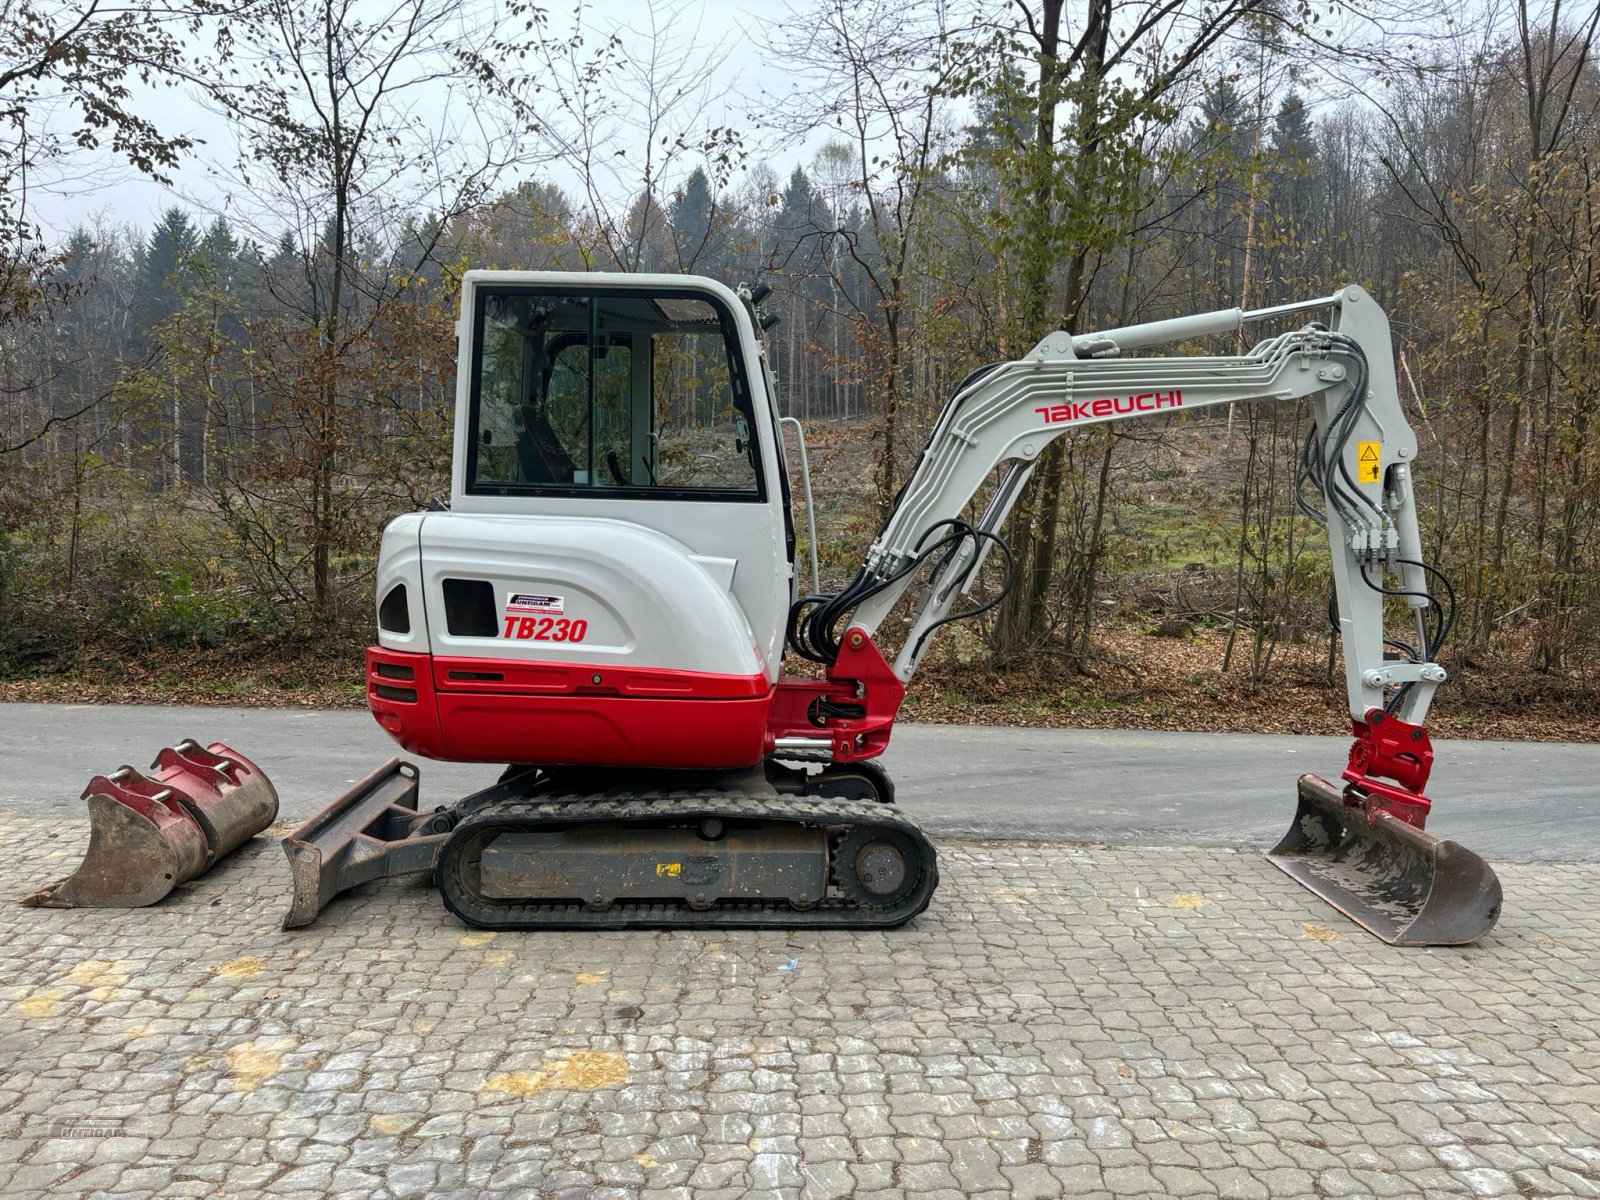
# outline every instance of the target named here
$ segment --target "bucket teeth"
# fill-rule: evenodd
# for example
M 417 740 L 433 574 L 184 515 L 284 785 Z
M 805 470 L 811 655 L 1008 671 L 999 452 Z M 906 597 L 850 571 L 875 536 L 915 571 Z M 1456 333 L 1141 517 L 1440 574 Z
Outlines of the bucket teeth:
M 26 904 L 51 907 L 140 907 L 156 903 L 177 886 L 203 873 L 222 857 L 271 824 L 278 811 L 277 795 L 268 778 L 252 763 L 220 742 L 204 747 L 188 739 L 159 753 L 148 777 L 127 765 L 108 775 L 93 778 L 83 794 L 90 816 L 90 841 L 83 861 L 72 875 L 22 900 Z
M 1440 839 L 1387 813 L 1347 805 L 1339 788 L 1312 774 L 1300 777 L 1297 812 L 1289 832 L 1268 855 L 1270 861 L 1303 886 L 1390 945 L 1462 945 L 1477 940 L 1492 929 L 1500 913 L 1502 894 L 1495 872 L 1479 856 L 1452 841 Z

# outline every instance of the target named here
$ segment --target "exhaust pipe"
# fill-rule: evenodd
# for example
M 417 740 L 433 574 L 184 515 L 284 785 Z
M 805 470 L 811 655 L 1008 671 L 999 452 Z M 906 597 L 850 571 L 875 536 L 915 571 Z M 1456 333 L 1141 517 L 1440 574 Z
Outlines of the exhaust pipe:
M 160 751 L 148 776 L 126 765 L 108 775 L 93 777 L 83 794 L 90 814 L 90 840 L 82 863 L 73 874 L 21 900 L 24 905 L 59 908 L 88 907 L 129 908 L 153 905 L 181 884 L 196 877 L 272 823 L 278 812 L 278 794 L 258 766 L 220 742 L 204 747 L 189 739 Z

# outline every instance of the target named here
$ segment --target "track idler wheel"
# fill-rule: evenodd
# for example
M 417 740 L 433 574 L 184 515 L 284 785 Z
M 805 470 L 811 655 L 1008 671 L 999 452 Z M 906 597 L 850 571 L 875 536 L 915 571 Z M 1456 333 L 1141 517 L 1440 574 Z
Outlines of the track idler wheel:
M 834 852 L 833 869 L 838 886 L 852 899 L 862 904 L 890 906 L 900 901 L 917 885 L 919 878 L 917 847 L 911 838 L 895 829 L 868 829 L 854 831 L 841 840 Z
M 83 794 L 90 815 L 90 840 L 82 863 L 72 875 L 22 899 L 23 904 L 44 907 L 141 907 L 153 904 L 270 825 L 278 813 L 278 797 L 268 778 L 255 765 L 220 742 L 203 748 L 191 739 L 160 751 L 148 776 L 128 766 L 92 779 Z
M 1268 856 L 1273 865 L 1390 945 L 1458 945 L 1472 942 L 1491 931 L 1501 911 L 1502 893 L 1497 876 L 1484 860 L 1455 842 L 1439 839 L 1385 811 L 1349 804 L 1340 789 L 1315 775 L 1303 775 L 1298 784 L 1299 805 L 1291 829 Z

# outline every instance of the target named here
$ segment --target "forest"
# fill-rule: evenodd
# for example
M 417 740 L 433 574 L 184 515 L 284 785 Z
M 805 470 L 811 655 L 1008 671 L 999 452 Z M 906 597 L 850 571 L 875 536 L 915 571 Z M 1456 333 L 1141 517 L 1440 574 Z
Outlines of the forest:
M 1402 395 L 1417 433 L 1423 539 L 1454 587 L 1454 631 L 1441 659 L 1489 727 L 1578 738 L 1600 720 L 1589 686 L 1600 663 L 1600 78 L 1593 56 L 1600 11 L 1585 5 L 1302 5 L 1283 0 L 1049 0 L 908 6 L 881 0 L 797 1 L 739 43 L 792 85 L 726 121 L 723 8 L 641 4 L 611 28 L 511 0 L 241 0 L 111 11 L 86 0 L 27 0 L 0 22 L 0 680 L 5 696 L 194 697 L 260 703 L 359 698 L 378 537 L 387 519 L 448 495 L 457 280 L 471 267 L 685 272 L 772 288 L 767 346 L 784 408 L 812 438 L 824 585 L 838 587 L 858 563 L 946 399 L 974 366 L 1023 356 L 1043 335 L 1323 296 L 1352 281 L 1372 291 L 1393 322 Z M 1308 412 L 1244 402 L 1226 411 L 1083 428 L 1055 441 L 1006 528 L 1018 575 L 1001 605 L 931 659 L 921 716 L 1182 725 L 1334 729 L 1326 541 L 1295 506 L 1295 464 Z M 204 204 L 179 187 L 153 227 L 108 217 L 68 230 L 50 222 L 51 189 L 94 186 L 84 163 L 179 182 L 203 158 L 231 201 Z M 201 145 L 178 116 L 191 104 L 213 115 L 232 143 Z M 1185 351 L 1243 352 L 1246 342 L 1209 338 Z

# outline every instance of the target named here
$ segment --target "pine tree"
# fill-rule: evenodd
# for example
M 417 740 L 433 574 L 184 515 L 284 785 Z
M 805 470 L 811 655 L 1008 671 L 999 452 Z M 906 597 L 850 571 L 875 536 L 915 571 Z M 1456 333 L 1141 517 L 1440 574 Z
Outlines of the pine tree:
M 825 204 L 802 167 L 796 166 L 781 194 L 779 211 L 774 222 L 773 233 L 774 243 L 772 260 L 777 269 L 787 274 L 803 277 L 814 275 L 824 268 L 825 260 L 820 234 L 830 221 Z
M 1301 224 L 1309 220 L 1315 190 L 1316 148 L 1313 124 L 1307 113 L 1304 97 L 1292 90 L 1283 99 L 1276 115 L 1270 144 L 1274 165 L 1273 205 L 1281 223 Z
M 827 317 L 826 299 L 830 283 L 823 231 L 830 222 L 826 206 L 803 169 L 796 166 L 780 196 L 779 208 L 773 223 L 770 263 L 777 276 L 774 281 L 776 310 L 783 319 L 774 339 L 782 393 L 788 412 L 808 418 L 816 411 L 815 404 L 826 394 L 826 383 L 812 355 L 813 332 Z
M 655 272 L 667 270 L 672 247 L 671 231 L 668 219 L 652 191 L 645 191 L 638 196 L 629 207 L 615 247 L 618 268 L 631 271 Z
M 703 169 L 696 167 L 669 207 L 668 216 L 680 270 L 711 274 L 716 272 L 719 247 L 713 244 L 713 226 L 716 213 L 716 202 L 709 179 Z
M 1203 232 L 1211 244 L 1210 263 L 1210 293 L 1217 297 L 1238 297 L 1242 287 L 1242 271 L 1246 237 L 1244 213 L 1251 170 L 1252 148 L 1256 140 L 1246 99 L 1226 80 L 1206 90 L 1198 106 L 1198 115 L 1190 126 L 1191 152 L 1199 162 L 1202 185 L 1209 189 L 1209 227 Z
M 138 330 L 147 337 L 154 327 L 177 311 L 182 302 L 181 289 L 185 278 L 192 266 L 191 257 L 198 248 L 199 237 L 187 214 L 174 205 L 166 210 L 147 241 L 139 282 L 140 289 L 135 316 Z
M 240 247 L 226 219 L 218 216 L 208 227 L 196 250 L 196 258 L 208 274 L 213 284 L 225 290 L 232 290 L 239 274 Z

